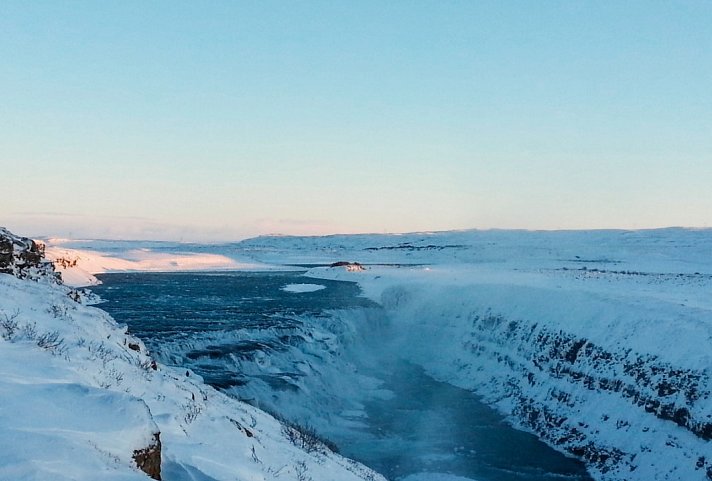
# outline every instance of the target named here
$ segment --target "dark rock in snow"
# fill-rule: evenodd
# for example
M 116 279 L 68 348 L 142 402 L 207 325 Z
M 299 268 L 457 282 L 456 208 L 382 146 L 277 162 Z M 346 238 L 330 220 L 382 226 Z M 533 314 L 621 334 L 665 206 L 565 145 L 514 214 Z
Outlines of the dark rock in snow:
M 18 236 L 13 234 L 4 228 L 0 227 L 0 273 L 12 275 L 21 279 L 30 279 L 34 280 L 47 279 L 56 283 L 60 283 L 60 274 L 55 272 L 53 264 L 44 258 L 44 245 L 27 238 Z
M 365 269 L 362 264 L 356 262 L 341 261 L 330 264 L 330 267 L 334 268 L 335 267 L 345 267 L 349 271 L 364 271 Z
M 161 480 L 161 448 L 160 433 L 155 433 L 153 443 L 145 448 L 139 450 L 135 450 L 133 454 L 133 459 L 135 460 L 137 467 L 147 474 L 150 478 L 157 480 Z

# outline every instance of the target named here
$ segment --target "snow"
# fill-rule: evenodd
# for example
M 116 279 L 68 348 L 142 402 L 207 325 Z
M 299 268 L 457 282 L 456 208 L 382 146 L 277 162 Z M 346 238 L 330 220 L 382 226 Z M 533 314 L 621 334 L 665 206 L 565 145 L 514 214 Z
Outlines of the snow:
M 304 293 L 315 292 L 326 288 L 326 286 L 318 284 L 301 283 L 299 284 L 288 284 L 281 288 L 282 291 L 293 293 Z
M 20 382 L 8 382 L 4 376 L 16 374 L 19 366 L 15 366 L 12 372 L 7 371 L 8 366 L 20 360 L 41 365 L 41 359 L 34 359 L 21 349 L 3 350 L 4 361 L 2 365 L 0 386 L 3 402 L 0 418 L 3 434 L 0 438 L 0 479 L 41 479 L 45 477 L 58 480 L 91 479 L 101 472 L 101 479 L 146 479 L 143 475 L 124 469 L 118 469 L 111 464 L 130 466 L 132 450 L 149 445 L 153 432 L 157 430 L 146 404 L 132 396 L 72 382 L 58 382 L 26 377 Z
M 61 274 L 65 284 L 76 287 L 95 285 L 99 282 L 93 274 L 112 272 L 146 271 L 155 272 L 188 271 L 249 270 L 270 270 L 276 267 L 240 258 L 231 257 L 222 253 L 198 252 L 190 252 L 188 246 L 177 243 L 154 243 L 91 241 L 72 241 L 65 239 L 47 239 L 46 244 L 46 256 L 55 263 L 56 268 Z

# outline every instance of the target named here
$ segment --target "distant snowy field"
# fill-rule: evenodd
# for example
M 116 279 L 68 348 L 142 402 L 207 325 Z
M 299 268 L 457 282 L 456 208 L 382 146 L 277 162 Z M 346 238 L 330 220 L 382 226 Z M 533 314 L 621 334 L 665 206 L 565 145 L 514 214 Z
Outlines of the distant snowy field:
M 363 272 L 348 272 L 342 268 L 314 267 L 307 275 L 312 278 L 358 281 L 366 296 L 382 304 L 388 313 L 394 350 L 440 380 L 472 390 L 508 416 L 515 425 L 536 433 L 551 445 L 586 459 L 594 477 L 604 480 L 712 480 L 712 284 L 712 230 L 662 229 L 642 231 L 576 231 L 566 232 L 490 231 L 312 237 L 261 237 L 233 244 L 200 246 L 177 244 L 143 245 L 139 243 L 63 243 L 61 249 L 80 248 L 90 260 L 96 256 L 119 260 L 103 270 L 130 270 L 120 264 L 140 249 L 147 256 L 170 254 L 219 259 L 214 268 L 307 265 L 326 265 L 338 261 L 355 261 L 367 266 Z M 76 266 L 89 273 L 97 271 L 80 256 Z M 160 265 L 164 270 L 181 270 L 181 265 L 167 262 Z M 48 253 L 60 248 L 50 243 Z
M 95 285 L 97 281 L 93 274 L 109 272 L 126 272 L 139 271 L 156 272 L 189 271 L 246 270 L 270 270 L 276 267 L 266 264 L 256 262 L 245 257 L 226 256 L 217 247 L 164 242 L 94 241 L 72 241 L 65 239 L 45 239 L 47 258 L 53 261 L 58 271 L 62 273 L 64 282 L 69 285 L 76 286 Z M 210 252 L 211 248 L 218 252 Z

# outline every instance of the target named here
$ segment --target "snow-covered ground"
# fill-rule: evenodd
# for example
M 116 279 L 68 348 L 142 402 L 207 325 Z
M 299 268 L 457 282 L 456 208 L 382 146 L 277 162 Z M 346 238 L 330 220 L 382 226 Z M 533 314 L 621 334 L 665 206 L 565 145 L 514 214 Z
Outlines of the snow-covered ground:
M 255 262 L 245 258 L 229 257 L 219 252 L 205 252 L 200 246 L 163 242 L 141 243 L 135 242 L 87 241 L 72 241 L 65 239 L 45 239 L 47 258 L 53 261 L 57 271 L 61 273 L 65 284 L 73 286 L 87 286 L 94 285 L 98 282 L 94 274 L 109 272 L 147 271 L 154 272 L 179 271 L 255 270 L 268 270 L 276 268 L 267 264 Z
M 333 453 L 308 433 L 283 425 L 265 413 L 213 390 L 191 371 L 154 364 L 142 342 L 129 334 L 103 311 L 74 301 L 76 292 L 33 268 L 34 275 L 22 280 L 11 274 L 0 274 L 0 479 L 9 481 L 40 480 L 148 480 L 136 463 L 151 464 L 159 451 L 163 479 L 174 481 L 261 480 L 377 480 L 383 478 L 361 465 Z M 25 265 L 24 257 L 5 252 L 7 242 L 0 247 L 3 262 Z M 0 235 L 13 241 L 8 232 L 0 229 Z M 30 243 L 15 246 L 16 252 L 27 247 Z
M 326 265 L 338 261 L 356 261 L 368 267 L 362 272 L 322 267 L 311 269 L 308 277 L 358 281 L 366 295 L 382 304 L 389 316 L 391 348 L 442 381 L 476 391 L 523 429 L 530 430 L 555 447 L 586 459 L 594 477 L 604 480 L 712 480 L 712 275 L 712 231 L 695 229 L 662 229 L 645 231 L 585 231 L 563 232 L 490 231 L 313 237 L 262 237 L 220 246 L 143 246 L 153 252 L 180 251 L 222 256 L 235 262 L 281 265 L 296 264 Z M 107 252 L 119 259 L 138 245 L 81 246 L 93 253 Z M 165 270 L 181 269 L 168 263 Z

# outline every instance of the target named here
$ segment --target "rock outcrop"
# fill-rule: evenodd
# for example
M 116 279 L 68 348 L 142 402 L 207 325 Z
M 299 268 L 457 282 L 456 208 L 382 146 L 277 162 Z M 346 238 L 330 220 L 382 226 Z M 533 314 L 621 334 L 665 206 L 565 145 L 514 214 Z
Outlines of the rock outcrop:
M 54 267 L 52 263 L 44 258 L 44 245 L 31 239 L 14 235 L 5 228 L 0 227 L 0 273 L 9 274 L 22 279 L 30 279 L 34 280 L 43 279 L 48 279 L 53 282 L 58 283 L 60 280 L 60 275 L 54 271 Z
M 142 449 L 134 451 L 133 456 L 137 466 L 151 478 L 157 480 L 161 480 L 161 448 L 160 433 L 155 433 L 153 441 L 150 445 Z
M 362 264 L 356 262 L 342 261 L 332 263 L 329 267 L 333 268 L 338 267 L 344 267 L 347 271 L 351 272 L 364 271 L 365 269 Z

